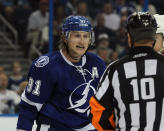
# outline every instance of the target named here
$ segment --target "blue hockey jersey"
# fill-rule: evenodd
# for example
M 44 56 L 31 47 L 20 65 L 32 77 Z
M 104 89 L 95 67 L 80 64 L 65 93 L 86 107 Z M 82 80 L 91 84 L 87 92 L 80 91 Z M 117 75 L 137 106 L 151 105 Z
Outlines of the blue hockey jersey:
M 44 55 L 35 60 L 34 61 L 31 66 L 28 76 L 29 83 L 22 95 L 22 100 L 20 104 L 20 112 L 18 121 L 17 126 L 18 129 L 24 129 L 28 131 L 31 131 L 32 126 L 38 115 L 38 112 L 52 119 L 54 125 L 58 130 L 65 131 L 72 131 L 76 130 L 79 131 L 83 131 L 92 130 L 93 128 L 87 116 L 89 105 L 89 101 L 91 97 L 95 94 L 96 90 L 99 80 L 105 69 L 105 63 L 98 57 L 94 54 L 90 53 L 86 53 L 81 59 L 79 63 L 72 63 L 63 55 L 62 51 L 57 51 L 57 52 Z

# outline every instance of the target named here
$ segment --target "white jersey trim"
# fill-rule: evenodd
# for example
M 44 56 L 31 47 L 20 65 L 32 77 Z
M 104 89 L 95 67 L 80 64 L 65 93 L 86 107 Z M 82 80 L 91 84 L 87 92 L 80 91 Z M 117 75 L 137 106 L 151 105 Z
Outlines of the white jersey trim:
M 65 57 L 61 49 L 60 52 L 63 58 L 66 62 L 67 63 L 72 66 L 76 67 L 78 66 L 76 66 Z M 82 65 L 78 67 L 83 67 L 86 63 L 86 58 L 85 54 L 82 58 Z
M 48 131 L 50 127 L 50 125 L 42 124 L 40 130 L 41 131 Z
M 43 104 L 36 103 L 31 101 L 26 97 L 25 92 L 25 90 L 22 94 L 21 98 L 22 100 L 30 105 L 35 106 L 37 109 L 37 111 L 40 111 L 41 107 L 42 109 Z
M 94 130 L 95 129 L 93 125 L 91 123 L 82 128 L 78 129 L 73 129 L 76 131 L 85 131 Z

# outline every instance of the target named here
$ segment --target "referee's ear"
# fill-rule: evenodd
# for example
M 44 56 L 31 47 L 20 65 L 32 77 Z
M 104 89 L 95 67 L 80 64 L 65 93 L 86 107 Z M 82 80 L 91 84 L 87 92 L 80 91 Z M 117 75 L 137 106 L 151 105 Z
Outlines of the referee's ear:
M 132 45 L 132 40 L 129 33 L 127 33 L 128 39 L 128 45 L 130 49 Z

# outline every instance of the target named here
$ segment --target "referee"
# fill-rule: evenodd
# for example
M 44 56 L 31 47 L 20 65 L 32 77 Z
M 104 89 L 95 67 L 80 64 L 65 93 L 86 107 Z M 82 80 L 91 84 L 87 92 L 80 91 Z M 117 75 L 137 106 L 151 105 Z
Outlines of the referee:
M 155 36 L 157 28 L 157 23 L 153 16 L 146 12 L 136 12 L 128 17 L 127 24 L 127 28 L 128 42 L 130 49 L 128 55 L 123 58 L 119 60 L 114 62 L 108 66 L 104 74 L 99 83 L 98 90 L 94 96 L 90 100 L 90 104 L 91 108 L 89 116 L 93 124 L 98 131 L 164 131 L 164 85 L 163 87 L 164 79 L 164 56 L 154 51 L 153 47 L 155 43 Z

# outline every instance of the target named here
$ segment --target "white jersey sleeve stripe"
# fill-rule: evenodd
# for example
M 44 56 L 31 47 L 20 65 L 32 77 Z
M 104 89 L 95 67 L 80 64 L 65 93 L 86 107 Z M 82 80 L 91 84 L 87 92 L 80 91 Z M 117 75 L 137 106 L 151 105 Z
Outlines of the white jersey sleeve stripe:
M 109 86 L 109 82 L 110 84 L 108 77 L 108 75 L 106 75 L 105 80 L 102 82 L 101 87 L 102 88 L 99 88 L 98 92 L 96 93 L 96 97 L 99 101 L 100 100 L 107 90 Z
M 24 102 L 28 103 L 28 104 L 36 107 L 39 112 L 41 108 L 42 108 L 43 104 L 36 103 L 31 101 L 26 97 L 25 92 L 25 90 L 22 94 L 21 98 Z
M 118 123 L 120 127 L 122 130 L 123 131 L 125 130 L 125 125 L 126 127 L 125 123 L 125 119 L 124 114 L 126 110 L 126 108 L 121 98 L 120 87 L 120 83 L 118 77 L 118 72 L 116 71 L 115 70 L 112 81 L 112 85 L 114 89 L 114 96 L 118 102 L 119 109 L 121 109 L 120 112 L 120 118 Z

